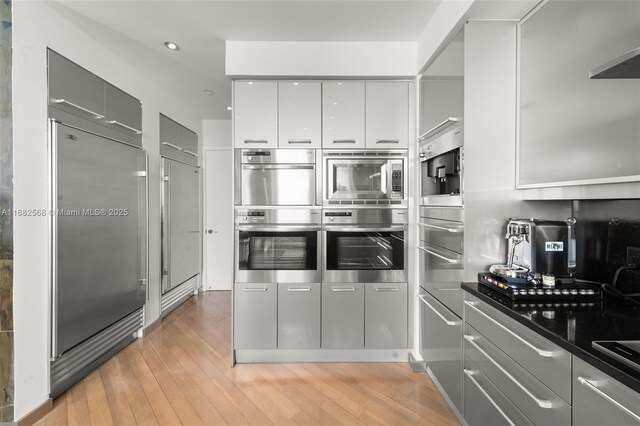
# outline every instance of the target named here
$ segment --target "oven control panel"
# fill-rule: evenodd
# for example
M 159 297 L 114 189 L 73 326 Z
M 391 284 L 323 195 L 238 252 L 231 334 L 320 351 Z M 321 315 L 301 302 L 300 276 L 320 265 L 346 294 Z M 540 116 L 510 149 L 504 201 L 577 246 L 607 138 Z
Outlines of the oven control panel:
M 392 170 L 391 176 L 392 192 L 392 198 L 402 197 L 403 187 L 403 173 L 401 165 L 394 164 Z
M 266 212 L 263 210 L 250 210 L 248 211 L 237 211 L 236 218 L 236 222 L 240 224 L 245 223 L 265 223 Z

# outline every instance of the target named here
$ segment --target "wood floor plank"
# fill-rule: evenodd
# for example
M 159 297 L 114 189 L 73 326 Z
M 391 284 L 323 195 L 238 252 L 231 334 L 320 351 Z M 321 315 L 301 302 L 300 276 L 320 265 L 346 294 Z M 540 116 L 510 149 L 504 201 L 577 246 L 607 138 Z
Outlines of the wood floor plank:
M 40 422 L 38 426 L 89 425 L 220 425 L 224 424 L 279 425 L 391 425 L 459 425 L 458 421 L 427 374 L 415 374 L 406 363 L 262 364 L 231 366 L 231 295 L 229 291 L 205 292 L 191 298 L 164 318 L 154 330 L 134 342 L 54 402 L 53 410 Z

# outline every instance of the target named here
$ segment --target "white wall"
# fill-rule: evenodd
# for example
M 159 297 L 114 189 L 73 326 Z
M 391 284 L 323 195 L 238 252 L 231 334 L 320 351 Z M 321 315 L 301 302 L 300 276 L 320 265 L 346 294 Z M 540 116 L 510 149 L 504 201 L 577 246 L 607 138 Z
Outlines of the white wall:
M 235 77 L 254 76 L 282 77 L 287 76 L 310 77 L 414 77 L 416 69 L 416 43 L 411 41 L 403 42 L 296 42 L 226 41 L 226 75 Z
M 151 300 L 147 308 L 147 323 L 159 317 L 160 262 L 160 219 L 159 124 L 158 111 L 168 111 L 172 117 L 197 131 L 201 131 L 201 111 L 194 108 L 188 96 L 179 96 L 180 81 L 175 82 L 176 88 L 170 96 L 154 79 L 153 75 L 139 72 L 137 64 L 145 58 L 138 58 L 138 63 L 127 61 L 108 49 L 71 23 L 46 3 L 41 1 L 13 3 L 13 30 L 14 52 L 13 78 L 14 148 L 14 208 L 46 208 L 49 189 L 47 151 L 47 110 L 46 47 L 50 47 L 143 101 L 143 144 L 150 157 L 150 242 L 150 284 Z M 48 267 L 49 249 L 47 218 L 16 217 L 14 224 L 15 253 L 14 280 L 15 362 L 15 418 L 19 419 L 48 399 L 49 285 Z
M 215 120 L 203 120 L 202 125 L 201 150 L 211 149 L 233 149 L 232 134 L 232 121 L 229 119 L 217 119 Z

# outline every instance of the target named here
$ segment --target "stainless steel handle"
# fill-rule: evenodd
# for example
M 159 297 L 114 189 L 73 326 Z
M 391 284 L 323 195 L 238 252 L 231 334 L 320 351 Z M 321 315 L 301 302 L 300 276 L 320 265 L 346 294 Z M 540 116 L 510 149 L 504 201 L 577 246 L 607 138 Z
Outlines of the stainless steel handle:
M 640 422 L 640 416 L 601 390 L 597 385 L 597 381 L 580 376 L 577 379 L 579 383 L 586 387 L 607 401 L 615 406 L 637 422 Z
M 246 144 L 268 144 L 268 140 L 257 140 L 247 139 L 243 141 Z
M 134 132 L 139 135 L 142 135 L 142 131 L 139 130 L 129 126 L 116 120 L 108 120 L 107 123 L 110 124 L 116 125 L 118 126 Z
M 476 386 L 480 391 L 511 426 L 517 426 L 506 414 L 493 399 L 484 389 L 480 384 L 473 376 L 477 374 L 477 372 L 469 369 L 463 369 L 465 374 Z
M 171 174 L 171 162 L 167 162 L 167 174 L 165 182 L 166 186 L 166 204 L 165 208 L 166 214 L 166 239 L 166 264 L 163 268 L 169 273 L 165 274 L 166 278 L 167 287 L 171 285 L 170 279 L 171 259 L 171 253 L 169 249 L 171 246 L 171 235 L 170 231 L 171 227 L 171 208 L 170 210 L 171 202 L 171 188 L 170 184 Z
M 169 142 L 163 141 L 162 144 L 163 145 L 170 147 L 179 151 L 182 151 L 182 148 Z
M 304 232 L 319 231 L 322 229 L 319 227 L 303 226 L 267 226 L 261 225 L 257 226 L 247 225 L 240 225 L 236 226 L 236 231 L 249 231 L 268 232 L 272 232 L 276 233 L 281 232 Z
M 196 157 L 197 157 L 197 154 L 189 150 L 182 149 L 182 152 L 189 155 Z
M 538 353 L 539 356 L 548 358 L 553 357 L 560 353 L 560 351 L 554 351 L 541 349 L 535 346 L 511 330 L 507 327 L 484 312 L 476 306 L 475 307 L 475 302 L 465 300 L 464 303 L 471 308 L 511 335 L 531 349 Z
M 150 297 L 149 286 L 148 286 L 150 275 L 149 255 L 150 245 L 150 214 L 149 210 L 150 200 L 149 167 L 149 156 L 145 153 L 145 201 L 146 205 L 145 210 L 145 223 L 146 229 L 145 228 L 146 237 L 146 269 L 145 271 L 146 275 L 145 282 L 146 300 L 149 301 Z
M 81 111 L 89 114 L 94 116 L 95 118 L 99 119 L 103 119 L 104 115 L 99 114 L 91 110 L 71 102 L 65 99 L 52 99 L 53 102 L 57 104 L 65 104 L 70 106 Z
M 245 170 L 271 170 L 286 169 L 293 170 L 291 169 L 299 170 L 297 169 L 309 170 L 313 170 L 315 166 L 314 165 L 292 164 L 267 164 L 253 165 L 243 164 L 242 167 Z
M 377 287 L 375 288 L 376 292 L 399 292 L 400 290 L 399 288 L 395 287 Z
M 448 325 L 452 326 L 456 326 L 461 324 L 461 321 L 456 321 L 458 320 L 452 321 L 447 319 L 439 312 L 425 299 L 424 295 L 418 295 L 418 298 L 426 305 L 439 317 Z
M 376 144 L 398 144 L 401 142 L 398 140 L 378 140 L 377 139 Z
M 354 292 L 356 291 L 355 287 L 332 287 L 332 292 Z
M 462 291 L 462 289 L 460 288 L 435 288 L 434 291 Z
M 429 249 L 421 246 L 418 246 L 417 248 L 429 254 L 439 258 L 448 262 L 448 263 L 455 264 L 460 264 L 462 261 L 459 259 L 453 259 L 449 258 Z
M 245 292 L 266 292 L 267 290 L 267 288 L 263 287 L 259 288 L 255 288 L 251 287 L 250 289 L 249 287 L 242 290 Z
M 452 117 L 448 117 L 447 119 L 442 122 L 438 124 L 421 135 L 419 138 L 421 140 L 425 139 L 431 136 L 440 130 L 451 125 L 460 121 L 461 121 L 461 118 Z
M 48 263 L 51 283 L 51 348 L 50 358 L 52 361 L 56 359 L 58 346 L 57 340 L 58 334 L 57 328 L 58 326 L 58 309 L 57 305 L 58 295 L 57 262 L 53 261 Z M 49 194 L 49 206 L 52 211 L 57 211 L 58 200 L 57 169 L 57 137 L 58 125 L 53 119 L 49 119 L 49 129 L 51 142 L 51 148 L 49 151 L 49 158 L 51 185 L 51 190 Z M 49 224 L 51 232 L 51 240 L 52 260 L 57 259 L 58 253 L 58 238 L 57 215 L 51 215 Z
M 335 144 L 355 144 L 356 142 L 356 140 L 350 139 L 334 139 L 333 142 Z
M 355 226 L 351 227 L 347 226 L 342 226 L 324 225 L 324 229 L 327 231 L 336 232 L 394 232 L 402 230 L 406 230 L 406 225 L 393 225 L 382 227 L 371 227 Z
M 460 233 L 464 231 L 464 228 L 459 228 L 445 227 L 437 225 L 422 222 L 417 224 L 419 225 L 419 226 L 432 228 L 440 230 L 443 230 L 452 233 Z
M 287 291 L 290 292 L 309 292 L 311 291 L 311 287 L 288 287 Z
M 311 140 L 305 139 L 289 139 L 288 142 L 290 144 L 311 144 L 312 142 Z
M 464 334 L 464 339 L 468 341 L 472 345 L 485 357 L 497 368 L 504 374 L 535 402 L 539 407 L 547 409 L 552 409 L 554 406 L 553 401 L 545 400 L 538 398 L 528 389 L 510 373 L 499 363 L 490 355 L 478 345 L 475 341 L 476 337 L 469 335 Z

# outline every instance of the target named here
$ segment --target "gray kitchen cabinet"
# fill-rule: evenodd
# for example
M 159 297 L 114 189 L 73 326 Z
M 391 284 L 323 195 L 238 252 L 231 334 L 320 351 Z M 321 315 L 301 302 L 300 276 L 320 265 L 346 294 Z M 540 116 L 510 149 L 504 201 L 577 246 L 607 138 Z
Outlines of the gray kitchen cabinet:
M 53 51 L 48 49 L 48 70 L 49 104 L 56 107 L 84 117 L 91 120 L 102 120 L 105 116 L 105 82 L 97 76 Z
M 407 283 L 366 283 L 365 288 L 365 349 L 399 349 L 407 347 Z
M 574 356 L 573 361 L 573 424 L 577 426 L 590 426 L 613 425 L 619 426 L 632 425 L 640 425 L 640 395 L 584 361 Z
M 462 345 L 462 320 L 444 305 L 428 293 L 422 291 L 419 296 L 420 302 L 420 325 L 421 331 L 420 352 L 426 364 L 460 413 L 463 413 L 463 394 L 462 390 L 463 378 L 462 358 L 463 354 Z
M 496 386 L 474 363 L 465 357 L 464 368 L 464 417 L 467 423 L 471 426 L 533 426 L 533 424 Z
M 142 105 L 139 100 L 110 84 L 106 82 L 105 93 L 105 118 L 107 125 L 126 133 L 131 133 L 139 136 L 142 132 Z
M 170 158 L 193 165 L 197 165 L 198 147 L 198 137 L 196 133 L 181 125 L 175 121 L 162 114 L 159 115 L 160 124 L 160 154 L 165 157 Z
M 181 131 L 181 141 L 180 145 L 183 150 L 187 155 L 196 156 L 198 155 L 198 137 L 196 133 L 182 126 Z
M 236 283 L 234 290 L 234 349 L 275 349 L 277 345 L 277 306 L 278 300 L 276 283 L 244 284 Z
M 365 328 L 365 296 L 364 283 L 352 283 L 344 284 L 322 283 L 322 348 L 329 349 L 364 349 L 365 340 L 364 332 Z
M 287 283 L 278 283 L 278 349 L 320 349 L 321 332 L 321 283 L 305 283 L 301 284 Z

